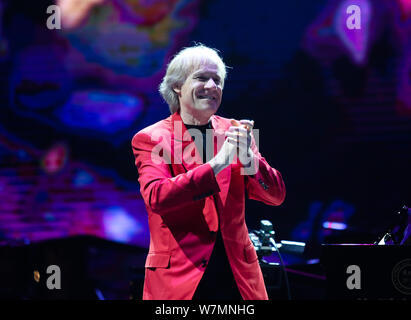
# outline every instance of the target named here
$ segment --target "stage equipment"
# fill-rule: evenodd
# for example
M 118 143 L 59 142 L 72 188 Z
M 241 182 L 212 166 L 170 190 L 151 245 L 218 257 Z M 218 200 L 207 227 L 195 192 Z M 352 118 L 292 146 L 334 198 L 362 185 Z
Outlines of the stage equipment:
M 282 277 L 284 277 L 284 282 L 286 287 L 288 300 L 291 300 L 291 296 L 287 273 L 285 267 L 279 248 L 281 245 L 277 245 L 274 238 L 275 233 L 271 222 L 267 220 L 260 220 L 260 230 L 255 230 L 249 233 L 250 238 L 256 250 L 259 259 L 259 263 L 263 274 L 266 286 L 268 291 L 277 289 L 278 291 L 281 287 L 282 283 Z M 277 252 L 280 262 L 281 263 L 268 262 L 263 258 L 266 256 L 270 256 L 273 252 Z
M 146 249 L 90 236 L 77 236 L 67 238 L 47 240 L 42 242 L 22 244 L 4 244 L 0 246 L 0 299 L 37 300 L 124 300 L 130 299 L 130 283 L 134 276 L 131 266 L 144 266 Z
M 385 234 L 376 241 L 375 244 L 382 245 L 411 245 L 411 209 L 404 205 L 395 215 L 393 224 L 390 227 Z
M 407 206 L 403 206 L 394 216 L 394 221 L 386 233 L 373 244 L 332 244 L 322 245 L 322 253 L 321 262 L 325 267 L 327 282 L 326 286 L 327 298 L 332 299 L 373 300 L 411 300 L 411 251 L 409 246 L 411 242 L 411 211 Z
M 411 251 L 408 246 L 392 245 L 355 245 L 351 244 L 343 245 L 335 245 L 329 244 L 322 246 L 322 253 L 321 262 L 325 267 L 326 279 L 326 299 L 360 300 L 411 300 Z

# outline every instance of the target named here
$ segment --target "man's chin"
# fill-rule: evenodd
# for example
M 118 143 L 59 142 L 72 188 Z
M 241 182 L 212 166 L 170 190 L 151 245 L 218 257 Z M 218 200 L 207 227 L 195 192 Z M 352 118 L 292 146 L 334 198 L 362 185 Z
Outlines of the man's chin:
M 218 110 L 219 106 L 216 102 L 204 102 L 200 104 L 199 104 L 197 108 L 196 108 L 197 110 L 206 112 L 206 111 L 214 113 Z

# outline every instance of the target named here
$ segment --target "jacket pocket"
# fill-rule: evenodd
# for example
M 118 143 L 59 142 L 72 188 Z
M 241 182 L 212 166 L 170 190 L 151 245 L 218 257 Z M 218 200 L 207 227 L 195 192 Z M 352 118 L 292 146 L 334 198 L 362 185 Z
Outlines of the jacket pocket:
M 170 264 L 171 254 L 169 253 L 149 253 L 147 256 L 145 266 L 147 268 L 169 268 Z
M 247 263 L 251 263 L 258 260 L 258 257 L 253 245 L 252 243 L 244 248 L 244 256 L 245 260 Z

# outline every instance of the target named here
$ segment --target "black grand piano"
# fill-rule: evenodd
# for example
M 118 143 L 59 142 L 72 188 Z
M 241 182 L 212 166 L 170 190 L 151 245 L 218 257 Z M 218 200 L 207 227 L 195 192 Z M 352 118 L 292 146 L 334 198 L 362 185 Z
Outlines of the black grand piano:
M 322 255 L 321 262 L 324 267 L 326 275 L 326 295 L 328 299 L 372 300 L 411 300 L 411 210 L 404 206 L 396 215 L 394 223 L 382 237 L 372 244 L 350 244 L 322 245 Z
M 411 299 L 411 247 L 398 245 L 383 246 L 375 245 L 322 245 L 323 255 L 322 262 L 325 268 L 326 276 L 326 290 L 328 299 L 379 300 L 407 300 Z

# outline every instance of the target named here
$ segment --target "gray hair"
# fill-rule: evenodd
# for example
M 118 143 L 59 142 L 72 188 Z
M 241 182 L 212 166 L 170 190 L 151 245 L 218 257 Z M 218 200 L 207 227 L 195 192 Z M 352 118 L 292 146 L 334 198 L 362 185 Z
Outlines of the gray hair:
M 225 65 L 217 50 L 208 47 L 201 44 L 185 48 L 175 55 L 169 64 L 168 64 L 166 73 L 159 87 L 159 92 L 168 105 L 171 113 L 172 114 L 179 110 L 180 107 L 177 93 L 173 89 L 177 87 L 181 87 L 184 83 L 189 75 L 207 61 L 211 61 L 217 65 L 222 87 L 223 88 L 227 72 Z

